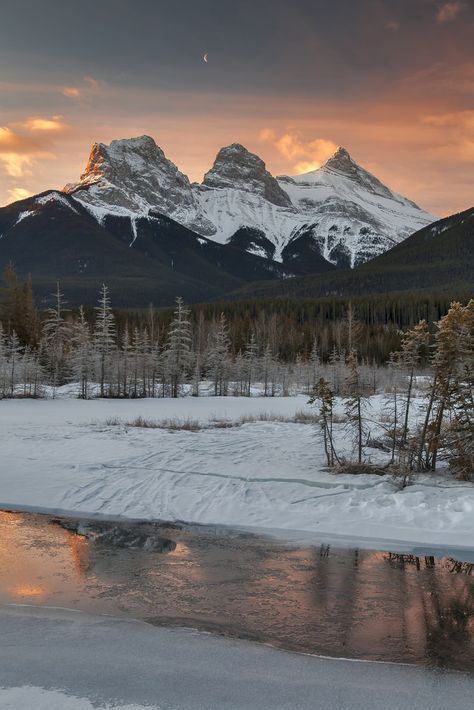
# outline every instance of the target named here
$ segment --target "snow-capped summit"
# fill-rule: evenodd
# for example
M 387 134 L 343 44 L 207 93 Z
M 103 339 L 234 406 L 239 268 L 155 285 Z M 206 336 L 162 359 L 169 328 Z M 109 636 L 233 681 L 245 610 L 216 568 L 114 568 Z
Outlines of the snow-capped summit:
M 148 135 L 93 146 L 86 169 L 78 182 L 64 188 L 101 222 L 108 214 L 127 215 L 134 222 L 137 217 L 151 217 L 157 212 L 168 216 L 185 226 L 220 243 L 235 242 L 241 249 L 280 259 L 290 271 L 305 272 L 333 266 L 354 266 L 378 255 L 436 219 L 411 201 L 392 191 L 354 160 L 343 146 L 319 169 L 301 175 L 274 177 L 266 168 L 264 161 L 240 144 L 234 143 L 220 150 L 211 169 L 206 173 L 202 184 L 191 183 Z
M 364 168 L 359 165 L 351 156 L 347 150 L 341 146 L 336 151 L 320 168 L 301 175 L 296 175 L 291 179 L 300 184 L 317 184 L 323 181 L 330 182 L 335 186 L 337 178 L 341 178 L 349 180 L 355 185 L 361 187 L 368 192 L 391 199 L 397 196 L 377 178 Z M 415 203 L 402 197 L 403 202 L 408 202 L 416 207 Z M 331 182 L 331 175 L 334 179 Z M 286 176 L 282 176 L 283 181 Z
M 309 239 L 330 263 L 353 267 L 383 253 L 413 233 L 435 220 L 434 216 L 424 211 L 412 201 L 392 191 L 372 174 L 356 162 L 345 148 L 341 147 L 319 168 L 301 175 L 278 177 L 278 181 L 289 195 L 294 206 L 306 216 L 306 223 L 292 234 L 288 243 L 290 251 L 295 250 L 295 240 L 303 237 L 306 243 Z
M 107 214 L 146 216 L 151 211 L 157 211 L 203 233 L 213 233 L 213 226 L 200 219 L 199 199 L 192 188 L 188 177 L 179 171 L 175 164 L 168 160 L 163 151 L 150 136 L 146 135 L 128 139 L 114 140 L 108 145 L 101 143 L 95 143 L 91 150 L 85 171 L 78 182 L 66 185 L 64 191 L 73 195 L 99 219 Z
M 241 190 L 258 195 L 273 204 L 284 207 L 291 207 L 291 202 L 288 196 L 280 186 L 275 178 L 266 169 L 264 161 L 256 155 L 249 152 L 242 144 L 235 143 L 221 149 L 218 153 L 213 166 L 204 176 L 203 185 L 212 188 L 230 188 L 234 190 Z
M 393 193 L 373 175 L 355 162 L 347 150 L 343 147 L 339 147 L 335 153 L 318 169 L 292 177 L 295 182 L 312 184 L 321 182 L 322 175 L 328 176 L 332 175 L 336 177 L 346 178 L 363 187 L 369 192 L 390 198 L 393 197 Z

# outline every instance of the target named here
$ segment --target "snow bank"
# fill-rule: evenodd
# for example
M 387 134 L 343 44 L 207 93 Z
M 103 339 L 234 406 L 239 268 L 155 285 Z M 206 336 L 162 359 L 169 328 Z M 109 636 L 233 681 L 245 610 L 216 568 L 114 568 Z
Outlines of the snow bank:
M 421 476 L 403 491 L 396 481 L 371 475 L 335 475 L 327 471 L 319 435 L 316 426 L 275 421 L 259 421 L 228 429 L 208 429 L 197 432 L 139 428 L 104 424 L 108 418 L 129 421 L 141 416 L 147 419 L 188 418 L 206 422 L 214 418 L 235 419 L 264 412 L 292 417 L 299 410 L 309 410 L 304 396 L 272 399 L 254 398 L 186 398 L 174 400 L 104 400 L 84 401 L 68 399 L 41 401 L 17 400 L 0 402 L 0 505 L 5 507 L 151 519 L 180 520 L 241 526 L 272 532 L 283 538 L 318 540 L 326 536 L 358 538 L 360 543 L 375 547 L 418 545 L 471 547 L 474 534 L 474 486 L 440 476 Z M 337 433 L 341 446 L 348 441 L 343 425 L 338 425 Z M 374 398 L 375 406 L 382 407 L 382 398 Z

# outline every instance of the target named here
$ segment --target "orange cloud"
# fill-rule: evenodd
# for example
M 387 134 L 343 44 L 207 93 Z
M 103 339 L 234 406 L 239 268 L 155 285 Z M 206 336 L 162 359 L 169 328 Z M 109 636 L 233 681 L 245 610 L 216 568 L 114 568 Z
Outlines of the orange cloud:
M 61 89 L 61 93 L 65 96 L 71 98 L 75 98 L 79 97 L 81 93 L 79 89 L 77 87 L 71 86 L 66 86 Z
M 279 137 L 272 129 L 263 129 L 260 133 L 260 139 L 266 142 L 271 142 L 275 146 L 279 153 L 289 160 L 296 161 L 293 166 L 293 170 L 297 173 L 304 173 L 318 168 L 337 150 L 338 145 L 332 141 L 324 138 L 319 138 L 308 141 L 302 139 L 300 132 L 296 131 L 288 131 Z
M 19 187 L 15 187 L 8 190 L 7 192 L 10 202 L 14 202 L 16 201 L 25 199 L 32 196 L 34 193 L 24 188 Z
M 459 15 L 462 11 L 466 9 L 466 3 L 465 3 L 458 0 L 446 3 L 440 7 L 437 13 L 437 21 L 440 23 L 444 23 L 454 21 Z
M 301 161 L 294 165 L 293 169 L 296 174 L 304 174 L 316 170 L 321 167 L 323 161 Z
M 11 177 L 21 177 L 27 174 L 32 174 L 28 169 L 32 165 L 32 160 L 29 156 L 14 154 L 16 153 L 2 153 L 0 156 L 0 161 L 4 164 L 4 168 L 7 175 Z
M 61 120 L 61 116 L 54 116 L 51 118 L 34 117 L 28 118 L 23 125 L 29 132 L 57 132 L 65 130 L 69 126 Z
M 22 153 L 28 153 L 37 148 L 37 145 L 35 141 L 28 137 L 22 136 L 14 131 L 9 126 L 0 127 L 0 153 L 3 154 L 11 152 Z
M 8 126 L 0 127 L 0 162 L 2 162 L 6 173 L 11 177 L 19 177 L 29 174 L 29 170 L 35 157 L 51 157 L 51 153 L 43 145 L 32 138 L 18 133 Z

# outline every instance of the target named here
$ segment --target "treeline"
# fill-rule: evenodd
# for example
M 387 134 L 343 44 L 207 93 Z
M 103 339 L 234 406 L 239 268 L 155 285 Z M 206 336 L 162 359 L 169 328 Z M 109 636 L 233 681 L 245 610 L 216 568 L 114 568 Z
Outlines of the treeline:
M 184 392 L 199 396 L 205 380 L 215 396 L 251 396 L 255 387 L 262 396 L 286 395 L 296 392 L 310 393 L 314 383 L 323 374 L 330 379 L 335 392 L 340 392 L 346 367 L 346 352 L 335 347 L 327 363 L 322 362 L 315 342 L 307 358 L 297 355 L 294 362 L 284 362 L 272 348 L 272 341 L 260 339 L 252 332 L 244 348 L 233 354 L 227 320 L 222 312 L 218 318 L 206 321 L 202 318 L 193 326 L 190 311 L 178 297 L 169 326 L 163 328 L 155 323 L 152 311 L 144 328 L 124 326 L 122 334 L 118 335 L 116 319 L 112 310 L 107 286 L 103 285 L 93 320 L 89 320 L 83 308 L 73 318 L 67 310 L 63 295 L 58 285 L 54 303 L 41 321 L 41 330 L 37 346 L 23 345 L 15 331 L 5 332 L 0 325 L 0 397 L 40 397 L 48 391 L 54 395 L 57 387 L 74 382 L 75 394 L 85 400 L 93 396 L 126 398 L 149 397 L 177 397 Z M 367 391 L 376 392 L 385 376 L 385 368 L 362 361 L 359 365 Z M 347 321 L 349 342 L 357 343 L 358 325 L 350 310 Z
M 113 397 L 178 396 L 186 385 L 187 391 L 199 396 L 201 380 L 211 381 L 214 394 L 249 396 L 254 386 L 265 396 L 301 391 L 310 392 L 317 377 L 325 371 L 337 393 L 343 378 L 347 350 L 359 343 L 363 329 L 351 306 L 339 324 L 338 338 L 327 358 L 321 356 L 318 338 L 314 339 L 308 351 L 292 352 L 292 358 L 281 356 L 281 333 L 276 314 L 260 314 L 248 331 L 248 338 L 237 348 L 236 328 L 232 329 L 224 312 L 206 317 L 204 309 L 195 309 L 194 316 L 179 298 L 173 312 L 156 313 L 152 308 L 145 315 L 113 312 L 107 286 L 102 287 L 98 304 L 94 309 L 70 311 L 58 284 L 52 306 L 44 313 L 38 314 L 32 305 L 31 284 L 19 283 L 10 267 L 2 303 L 2 322 L 0 330 L 0 397 L 41 396 L 46 386 L 56 388 L 71 382 L 77 383 L 77 393 L 79 397 L 102 396 Z M 367 387 L 373 392 L 379 387 L 380 372 L 376 362 L 360 357 Z
M 233 354 L 243 349 L 253 333 L 259 341 L 271 341 L 272 348 L 284 362 L 294 362 L 298 355 L 304 358 L 309 355 L 315 342 L 323 362 L 328 362 L 335 348 L 341 350 L 348 348 L 347 317 L 350 309 L 355 313 L 358 323 L 358 347 L 359 357 L 366 361 L 382 365 L 388 361 L 391 352 L 400 348 L 402 332 L 424 319 L 430 324 L 430 329 L 434 332 L 434 323 L 447 313 L 451 300 L 444 295 L 422 297 L 393 297 L 301 299 L 260 299 L 230 302 L 226 301 L 189 306 L 194 327 L 201 321 L 210 322 L 224 312 L 229 329 Z M 140 328 L 145 327 L 151 315 L 149 311 L 115 311 L 119 330 L 127 323 Z M 155 313 L 156 322 L 162 327 L 168 327 L 172 314 L 172 309 L 163 309 Z
M 358 353 L 362 360 L 380 365 L 385 364 L 392 352 L 400 348 L 402 332 L 424 319 L 429 325 L 438 321 L 449 309 L 450 301 L 446 296 L 429 295 L 423 298 L 406 296 L 355 298 L 351 300 L 342 298 L 302 299 L 261 299 L 231 302 L 220 302 L 190 306 L 190 316 L 194 332 L 199 332 L 201 338 L 206 338 L 211 325 L 223 313 L 226 319 L 230 341 L 230 349 L 233 356 L 244 350 L 252 335 L 261 344 L 269 345 L 273 353 L 284 362 L 295 362 L 298 357 L 307 359 L 316 344 L 322 362 L 328 362 L 335 350 L 348 350 L 347 316 L 350 309 L 356 315 L 358 324 Z M 5 333 L 9 334 L 14 330 L 23 346 L 34 348 L 38 346 L 46 313 L 35 311 L 32 280 L 21 282 L 16 278 L 14 267 L 9 264 L 4 275 L 5 288 L 0 289 L 0 319 Z M 157 309 L 151 308 L 143 310 L 113 310 L 117 336 L 120 341 L 125 331 L 146 330 L 161 339 L 173 318 L 173 308 Z M 89 322 L 93 323 L 97 314 L 93 306 L 86 306 L 84 312 Z M 70 323 L 78 317 L 78 308 L 66 310 L 65 317 Z

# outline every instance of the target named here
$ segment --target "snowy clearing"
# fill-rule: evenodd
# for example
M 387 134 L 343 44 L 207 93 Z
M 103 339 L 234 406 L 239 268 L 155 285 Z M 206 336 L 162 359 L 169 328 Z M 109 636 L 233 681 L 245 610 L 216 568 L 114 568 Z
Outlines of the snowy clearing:
M 233 428 L 175 431 L 105 424 L 107 420 L 131 421 L 139 417 L 152 420 L 169 418 L 197 420 L 206 423 L 215 418 L 234 421 L 245 415 L 267 414 L 292 418 L 298 411 L 312 411 L 303 395 L 285 398 L 199 398 L 85 401 L 67 398 L 52 400 L 5 400 L 0 402 L 0 443 L 2 454 L 0 476 L 0 506 L 14 508 L 233 525 L 266 530 L 285 538 L 319 539 L 323 536 L 355 537 L 371 546 L 395 544 L 472 547 L 474 528 L 474 486 L 444 476 L 421 476 L 403 491 L 394 479 L 370 475 L 334 475 L 325 469 L 324 451 L 315 425 L 272 421 L 256 421 Z M 341 447 L 346 443 L 347 433 L 343 424 L 338 424 L 336 434 Z M 383 406 L 383 397 L 373 397 L 371 405 L 380 410 Z M 381 454 L 373 450 L 374 461 Z
M 412 710 L 459 710 L 471 707 L 474 679 L 461 673 L 428 670 L 412 666 L 329 659 L 286 652 L 252 643 L 215 637 L 187 630 L 156 628 L 143 623 L 57 610 L 26 607 L 1 607 L 0 612 L 0 632 L 4 641 L 0 648 L 0 706 L 3 710 L 33 707 L 37 710 L 119 710 L 223 710 L 258 709 L 367 710 L 399 710 L 406 707 Z

